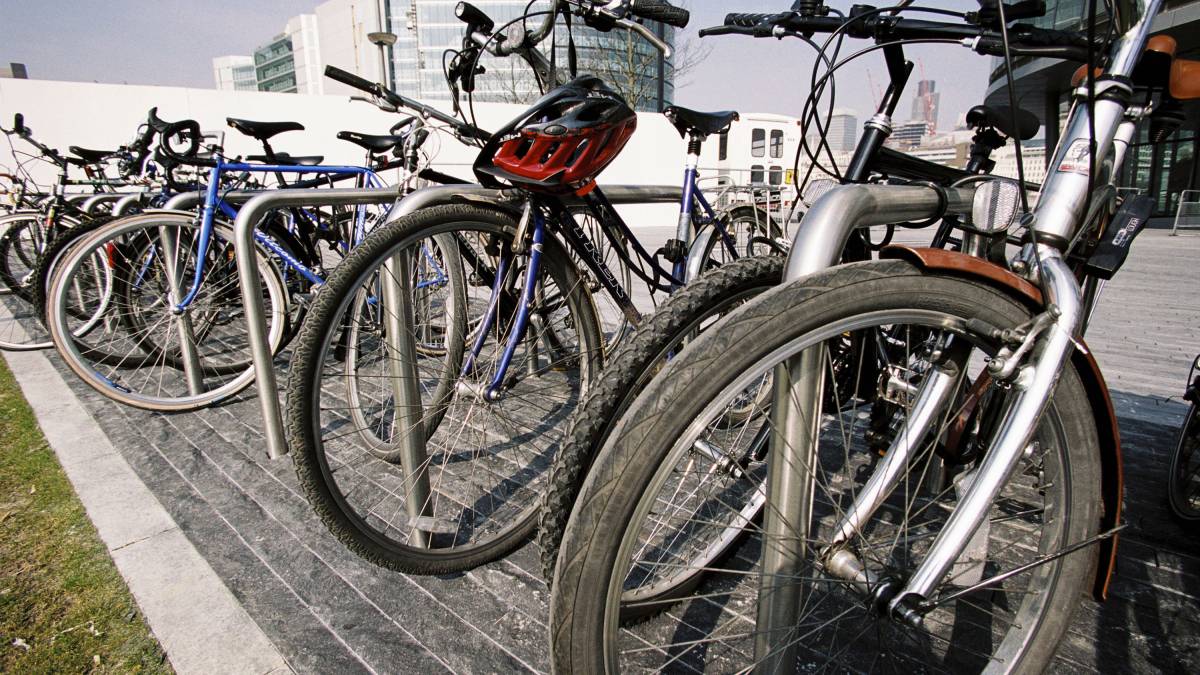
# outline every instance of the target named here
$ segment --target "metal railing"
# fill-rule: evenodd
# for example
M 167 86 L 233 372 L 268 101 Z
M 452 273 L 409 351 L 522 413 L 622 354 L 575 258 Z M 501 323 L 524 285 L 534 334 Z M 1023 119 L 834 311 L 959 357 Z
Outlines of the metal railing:
M 1179 236 L 1179 229 L 1200 229 L 1200 190 L 1185 190 L 1180 193 L 1176 214 L 1170 236 Z

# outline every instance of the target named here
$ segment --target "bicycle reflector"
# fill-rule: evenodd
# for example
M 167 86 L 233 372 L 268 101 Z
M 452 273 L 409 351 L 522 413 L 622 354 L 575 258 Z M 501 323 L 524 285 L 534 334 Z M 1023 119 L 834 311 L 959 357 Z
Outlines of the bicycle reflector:
M 802 194 L 802 201 L 806 206 L 811 207 L 815 201 L 835 187 L 841 184 L 838 181 L 830 179 L 819 179 L 808 182 L 805 187 Z
M 976 188 L 973 199 L 971 229 L 985 234 L 1006 232 L 1016 219 L 1020 204 L 1020 186 L 1014 180 L 995 178 L 980 183 Z

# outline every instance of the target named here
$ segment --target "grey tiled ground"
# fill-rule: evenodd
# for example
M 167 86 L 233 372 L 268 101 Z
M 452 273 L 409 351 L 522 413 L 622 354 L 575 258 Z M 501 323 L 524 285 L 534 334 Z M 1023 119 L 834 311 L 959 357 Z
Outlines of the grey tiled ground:
M 491 672 L 547 669 L 545 629 L 547 591 L 539 576 L 532 543 L 505 559 L 465 574 L 440 577 L 416 577 L 380 570 L 344 550 L 315 518 L 299 491 L 289 458 L 267 461 L 253 390 L 222 407 L 185 415 L 163 416 L 117 406 L 68 379 L 115 445 L 297 672 Z M 1185 407 L 1178 401 L 1190 359 L 1200 348 L 1200 237 L 1169 238 L 1164 231 L 1149 231 L 1140 238 L 1126 270 L 1106 289 L 1089 340 L 1114 392 L 1125 452 L 1126 516 L 1131 525 L 1123 536 L 1118 574 L 1108 604 L 1084 601 L 1056 664 L 1056 671 L 1200 672 L 1200 538 L 1177 527 L 1167 515 L 1163 498 L 1166 454 Z

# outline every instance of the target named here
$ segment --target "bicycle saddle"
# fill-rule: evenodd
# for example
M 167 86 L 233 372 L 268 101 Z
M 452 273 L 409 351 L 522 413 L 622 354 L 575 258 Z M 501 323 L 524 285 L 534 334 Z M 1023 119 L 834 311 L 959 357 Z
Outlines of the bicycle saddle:
M 265 141 L 278 134 L 288 131 L 306 129 L 302 124 L 295 122 L 263 122 L 234 118 L 227 118 L 227 123 L 238 131 L 261 141 Z
M 739 119 L 739 114 L 735 111 L 725 111 L 710 113 L 700 112 L 677 106 L 668 106 L 662 112 L 684 138 L 690 134 L 705 136 L 712 134 L 721 133 L 727 129 L 732 122 Z
M 1008 137 L 1026 141 L 1036 135 L 1041 125 L 1037 117 L 1030 112 L 1017 108 L 1015 112 L 1007 106 L 997 106 L 977 105 L 969 110 L 966 116 L 967 125 L 973 128 L 993 127 Z
M 113 154 L 117 151 L 105 150 L 94 150 L 82 148 L 78 146 L 70 146 L 68 149 L 70 153 L 74 155 L 85 163 L 90 164 L 96 163 Z
M 247 155 L 246 160 L 253 162 L 260 162 L 270 164 L 308 166 L 318 165 L 324 160 L 324 156 L 292 156 L 285 152 L 277 152 L 273 156 L 261 155 Z
M 349 131 L 341 131 L 335 136 L 339 139 L 353 143 L 373 153 L 383 153 L 390 150 L 403 141 L 405 137 L 400 135 L 372 135 Z

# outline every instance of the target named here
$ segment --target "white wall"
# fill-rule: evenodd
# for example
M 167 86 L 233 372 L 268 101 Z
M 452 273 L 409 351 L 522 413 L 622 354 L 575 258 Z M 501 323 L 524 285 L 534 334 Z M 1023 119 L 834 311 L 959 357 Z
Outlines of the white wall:
M 385 113 L 368 104 L 350 101 L 347 96 L 324 96 L 52 81 L 1 79 L 0 86 L 0 126 L 10 127 L 14 112 L 22 112 L 35 137 L 49 146 L 65 150 L 70 144 L 95 149 L 112 149 L 131 140 L 150 108 L 157 105 L 159 117 L 168 121 L 196 119 L 205 131 L 225 131 L 225 150 L 231 156 L 261 152 L 258 143 L 226 126 L 225 117 L 237 117 L 260 121 L 297 121 L 305 125 L 306 131 L 284 133 L 271 140 L 274 149 L 295 154 L 324 154 L 326 162 L 360 164 L 364 153 L 356 146 L 334 138 L 338 130 L 383 134 L 400 116 Z M 619 158 L 601 175 L 600 184 L 647 184 L 680 185 L 685 143 L 661 114 L 639 113 L 639 128 Z M 441 142 L 431 138 L 428 149 L 440 148 L 434 165 L 454 175 L 470 179 L 469 165 L 477 152 L 448 135 L 441 135 Z M 493 103 L 476 104 L 479 126 L 494 130 L 520 113 L 523 106 Z M 630 209 L 625 214 L 631 225 L 674 225 L 673 207 Z M 12 163 L 5 146 L 0 144 L 0 166 Z

